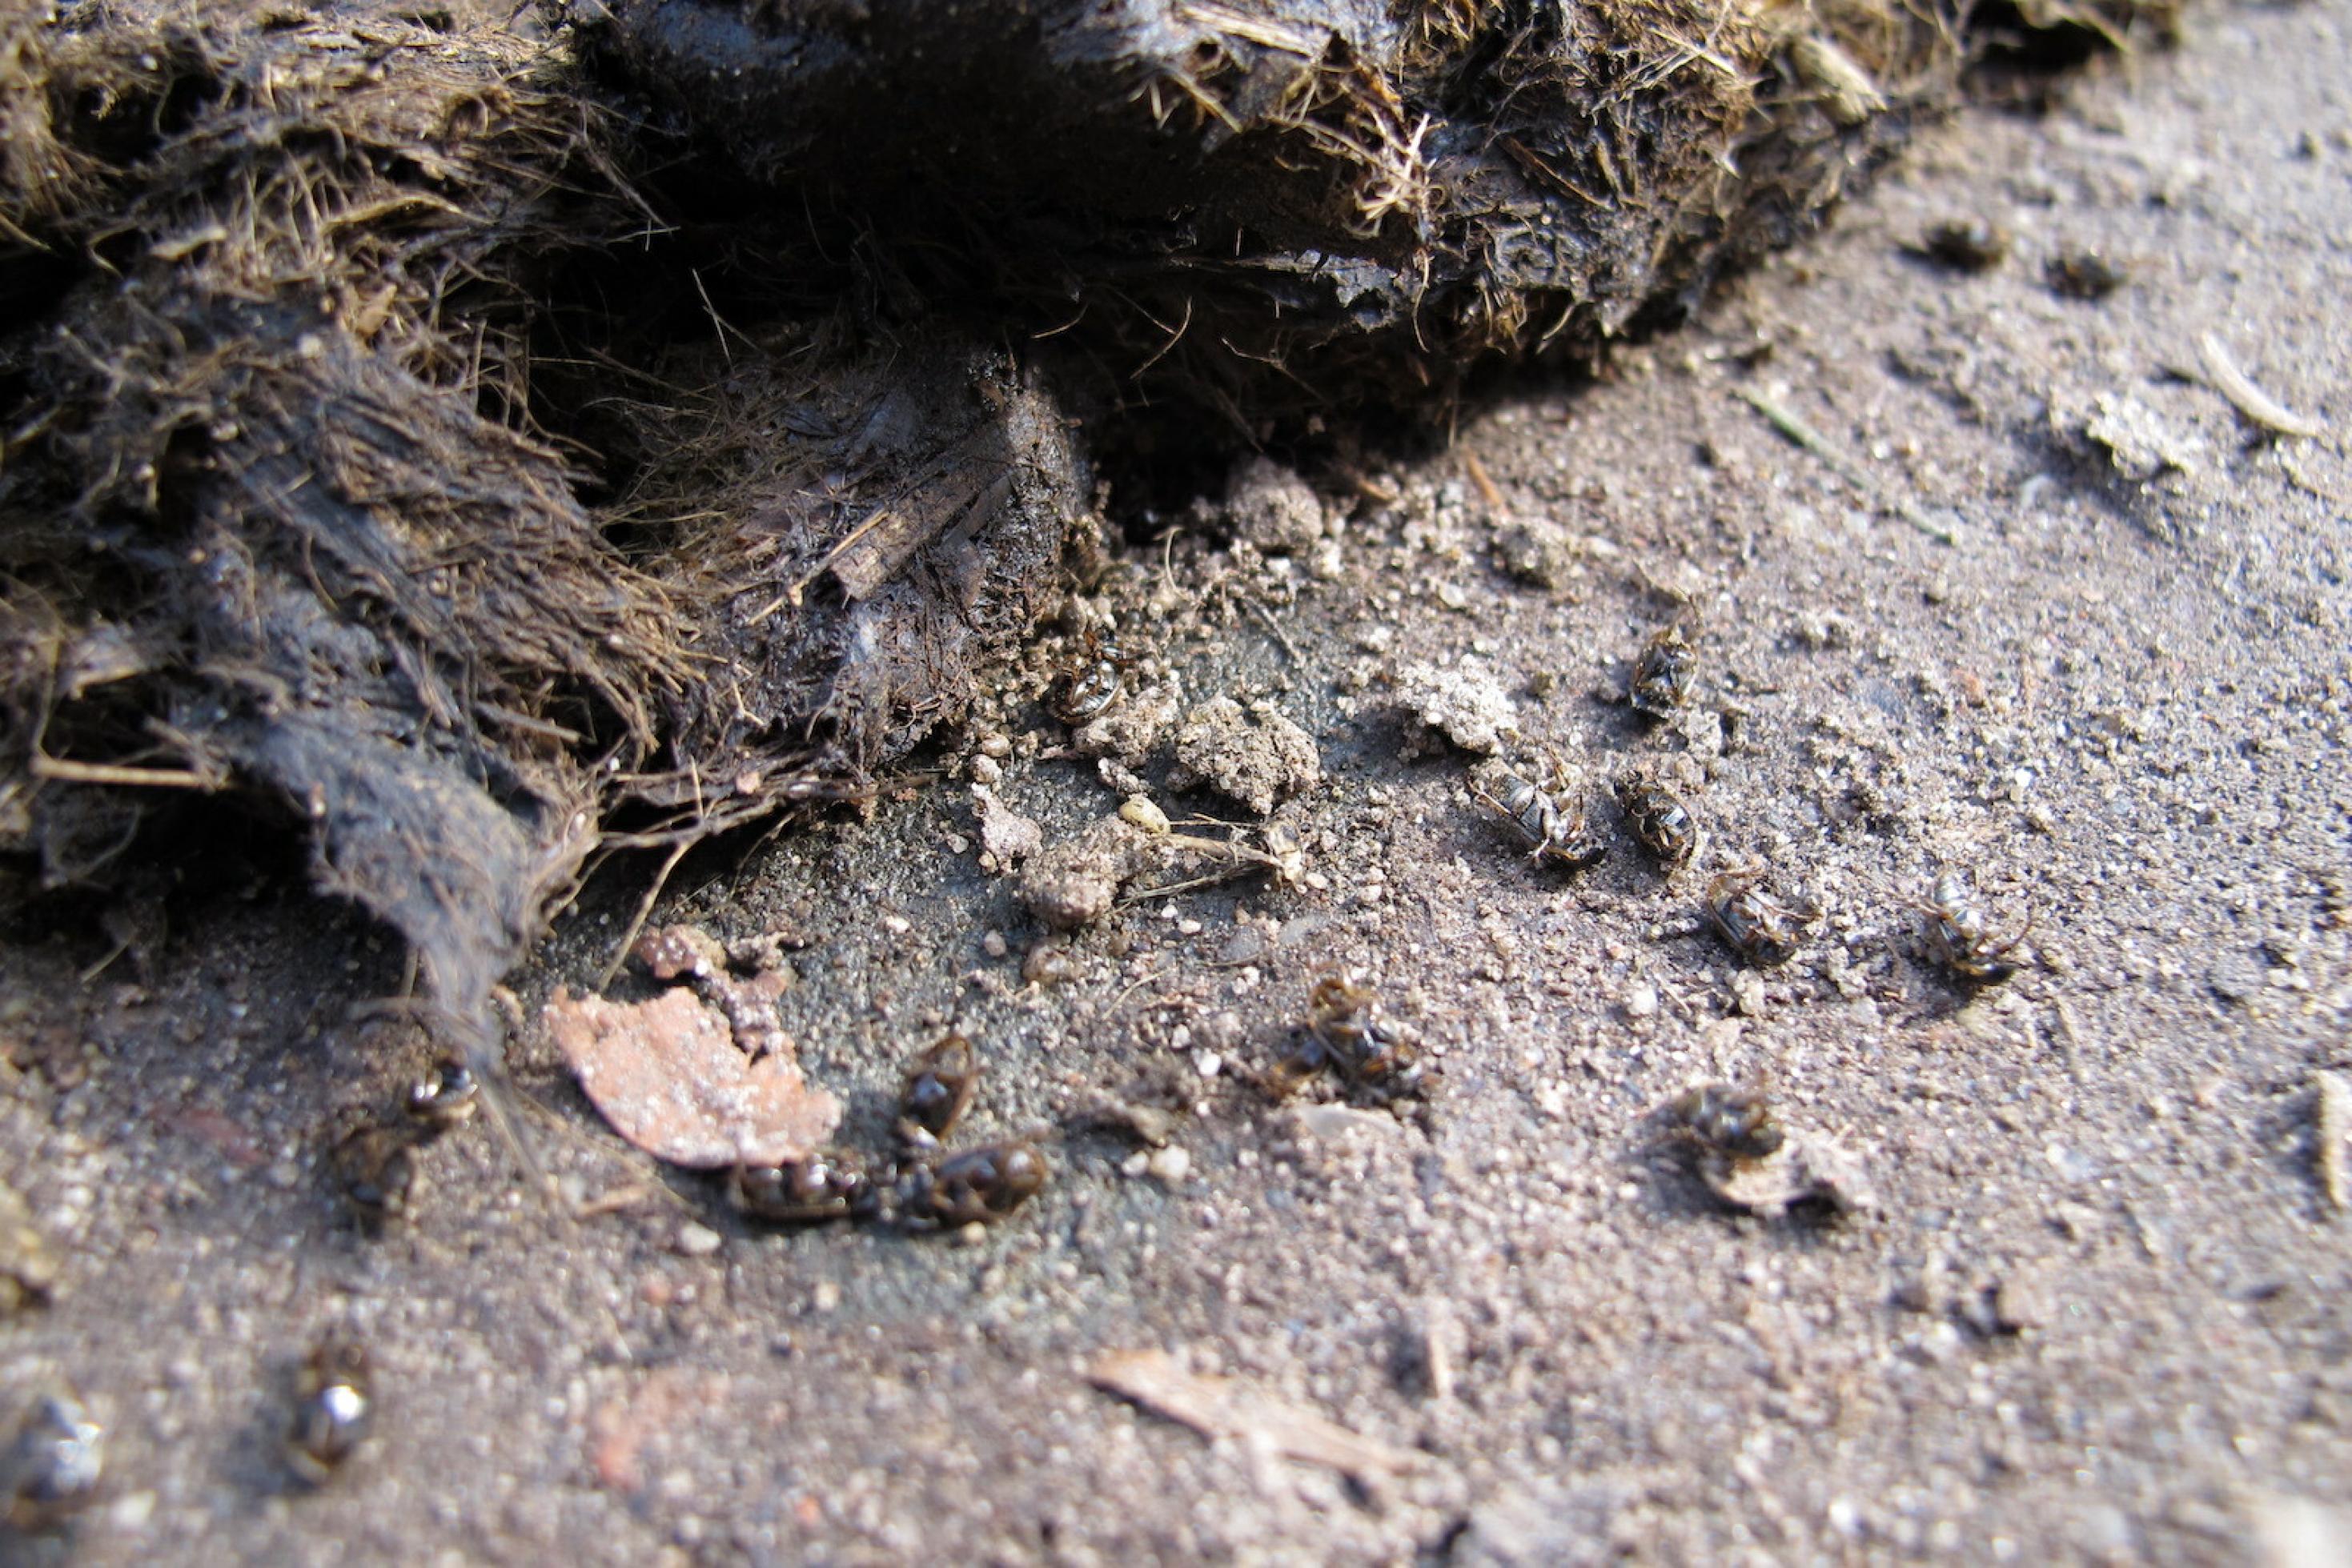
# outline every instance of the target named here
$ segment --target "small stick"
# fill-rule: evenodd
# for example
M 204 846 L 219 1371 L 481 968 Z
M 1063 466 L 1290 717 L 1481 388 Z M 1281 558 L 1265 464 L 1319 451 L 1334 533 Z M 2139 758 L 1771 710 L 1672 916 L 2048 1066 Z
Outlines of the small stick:
M 681 838 L 672 849 L 639 904 L 617 947 L 598 978 L 595 988 L 600 994 L 609 987 L 626 958 L 673 871 L 695 841 L 693 838 Z
M 2318 1094 L 2315 1118 L 2318 1145 L 2315 1162 L 2324 1197 L 2339 1214 L 2352 1208 L 2352 1170 L 2347 1167 L 2352 1157 L 2352 1085 L 2341 1072 L 2323 1071 L 2315 1074 Z
M 2296 414 L 2268 396 L 2236 365 L 2217 336 L 2209 331 L 2199 336 L 2200 354 L 2210 383 L 2251 422 L 2275 434 L 2313 439 L 2327 433 L 2325 423 Z
M 1507 513 L 1507 509 L 1504 497 L 1475 453 L 1465 448 L 1462 454 L 1465 469 L 1480 494 L 1485 504 L 1499 521 Z
M 1927 516 L 1906 499 L 1890 493 L 1869 473 L 1817 429 L 1768 394 L 1748 387 L 1738 386 L 1730 390 L 1766 418 L 1785 437 L 1820 460 L 1877 505 L 1883 506 L 1923 534 L 1948 546 L 1958 541 L 1951 531 Z
M 1296 665 L 1303 665 L 1303 658 L 1298 650 L 1266 607 L 1253 599 L 1245 602 L 1276 641 L 1290 663 Z
M 219 788 L 219 782 L 209 775 L 191 770 L 149 768 L 60 759 L 37 752 L 30 758 L 30 770 L 37 779 L 63 782 L 104 785 L 185 789 L 208 790 Z

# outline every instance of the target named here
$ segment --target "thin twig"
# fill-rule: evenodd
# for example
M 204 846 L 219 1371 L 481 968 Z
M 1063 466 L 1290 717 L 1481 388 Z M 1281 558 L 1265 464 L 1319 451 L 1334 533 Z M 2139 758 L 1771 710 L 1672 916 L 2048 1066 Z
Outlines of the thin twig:
M 608 988 L 626 958 L 673 871 L 696 841 L 683 838 L 671 851 L 640 903 L 618 946 L 599 977 L 595 988 L 600 993 Z
M 219 781 L 211 776 L 192 770 L 146 768 L 62 759 L 37 752 L 30 760 L 30 770 L 37 779 L 70 783 L 211 790 L 219 788 Z
M 1302 667 L 1305 662 L 1298 650 L 1268 610 L 1261 603 L 1254 600 L 1244 601 L 1246 605 L 1259 619 L 1277 643 L 1291 664 Z
M 1766 418 L 1784 437 L 1815 456 L 1875 504 L 1885 507 L 1925 535 L 1948 546 L 1957 542 L 1954 534 L 1901 497 L 1894 495 L 1833 442 L 1790 409 L 1764 392 L 1749 387 L 1735 386 L 1731 392 Z
M 1113 1016 L 1130 995 L 1144 986 L 1165 977 L 1171 971 L 1164 970 L 1155 970 L 1139 977 L 1122 989 L 1102 1010 L 1102 1017 Z
M 2327 433 L 2324 422 L 2296 414 L 2266 394 L 2238 367 L 2216 335 L 2207 332 L 2200 335 L 2199 349 L 2208 380 L 2242 415 L 2254 423 L 2275 434 L 2313 439 Z
M 1464 448 L 1462 457 L 1466 472 L 1479 492 L 1486 506 L 1497 520 L 1501 520 L 1507 512 L 1505 497 L 1475 451 Z

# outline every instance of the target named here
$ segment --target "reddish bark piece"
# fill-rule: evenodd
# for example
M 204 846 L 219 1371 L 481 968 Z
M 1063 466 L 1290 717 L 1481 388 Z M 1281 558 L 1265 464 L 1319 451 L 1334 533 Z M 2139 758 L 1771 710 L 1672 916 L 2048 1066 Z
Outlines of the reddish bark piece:
M 685 988 L 675 988 L 649 1001 L 625 1004 L 558 991 L 542 1014 L 551 1036 L 601 1113 L 632 1145 L 667 1162 L 693 1168 L 721 1168 L 739 1163 L 775 1164 L 803 1158 L 827 1138 L 840 1121 L 841 1106 L 832 1093 L 808 1085 L 789 1051 L 772 1051 L 754 1061 L 739 1049 L 726 1018 Z

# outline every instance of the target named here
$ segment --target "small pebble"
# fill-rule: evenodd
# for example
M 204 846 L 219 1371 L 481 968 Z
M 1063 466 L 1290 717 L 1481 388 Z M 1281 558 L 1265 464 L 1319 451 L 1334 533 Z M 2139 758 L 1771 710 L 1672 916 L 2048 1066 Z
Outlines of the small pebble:
M 1145 1153 L 1139 1151 L 1129 1155 L 1119 1166 L 1122 1175 L 1130 1177 L 1140 1177 L 1150 1168 L 1150 1157 Z
M 1627 993 L 1623 1004 L 1624 1011 L 1630 1019 L 1644 1019 L 1655 1015 L 1659 1008 L 1659 995 L 1655 987 L 1644 984 L 1634 988 Z
M 830 1312 L 839 1306 L 841 1296 L 840 1287 L 835 1281 L 821 1281 L 814 1286 L 812 1295 L 812 1305 L 817 1312 Z
M 976 1220 L 966 1223 L 958 1232 L 958 1243 L 966 1247 L 977 1247 L 986 1239 L 987 1228 L 984 1223 Z
M 1180 1146 L 1171 1146 L 1157 1151 L 1149 1157 L 1148 1166 L 1150 1175 L 1158 1180 L 1171 1186 L 1182 1182 L 1189 1174 L 1191 1163 L 1190 1152 Z
M 692 1258 L 708 1257 L 717 1252 L 723 1244 L 724 1238 L 716 1231 L 698 1223 L 688 1222 L 680 1228 L 676 1240 L 676 1249 L 682 1255 Z
M 1012 750 L 1012 744 L 1007 737 L 1000 733 L 992 733 L 982 737 L 978 747 L 981 753 L 988 758 L 1000 759 L 1009 756 Z
M 1223 1060 L 1219 1052 L 1203 1049 L 1193 1053 L 1193 1062 L 1197 1071 L 1204 1079 L 1215 1077 L 1221 1070 Z
M 984 934 L 982 940 L 982 951 L 992 959 L 1002 959 L 1009 954 L 1008 941 L 1003 932 L 992 929 Z

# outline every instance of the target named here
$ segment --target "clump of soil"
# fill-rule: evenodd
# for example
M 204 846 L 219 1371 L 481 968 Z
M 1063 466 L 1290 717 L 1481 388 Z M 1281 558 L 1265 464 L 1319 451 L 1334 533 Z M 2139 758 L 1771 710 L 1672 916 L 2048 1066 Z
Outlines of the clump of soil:
M 1322 770 L 1313 738 L 1296 724 L 1271 707 L 1251 713 L 1229 697 L 1218 697 L 1194 709 L 1178 731 L 1175 746 L 1177 769 L 1170 782 L 1181 790 L 1203 782 L 1260 817 L 1270 813 L 1276 805 L 1321 781 Z

